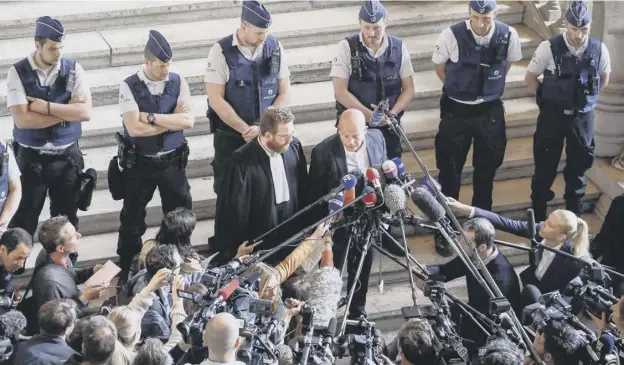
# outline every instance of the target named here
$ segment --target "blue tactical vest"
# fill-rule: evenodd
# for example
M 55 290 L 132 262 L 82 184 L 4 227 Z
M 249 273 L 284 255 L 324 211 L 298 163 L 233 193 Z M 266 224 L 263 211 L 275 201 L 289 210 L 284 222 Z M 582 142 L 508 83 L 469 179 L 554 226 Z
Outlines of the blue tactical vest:
M 66 104 L 70 101 L 76 78 L 75 61 L 70 59 L 62 58 L 58 77 L 54 84 L 48 87 L 41 86 L 39 78 L 36 72 L 31 66 L 27 58 L 25 58 L 14 65 L 15 68 L 24 88 L 26 95 L 54 103 L 62 104 Z M 46 128 L 34 129 L 21 129 L 14 125 L 14 138 L 19 144 L 35 147 L 41 147 L 49 142 L 56 146 L 68 145 L 77 141 L 81 137 L 82 128 L 80 122 L 72 122 L 70 123 L 60 123 Z
M 588 40 L 588 46 L 585 52 L 577 57 L 572 54 L 566 45 L 563 34 L 554 37 L 549 40 L 555 66 L 554 73 L 548 70 L 544 72 L 541 94 L 541 99 L 559 108 L 567 110 L 576 110 L 582 112 L 586 112 L 595 108 L 599 96 L 600 86 L 600 80 L 599 67 L 602 48 L 602 43 L 591 36 Z
M 179 74 L 169 72 L 169 79 L 165 84 L 164 92 L 160 95 L 151 95 L 145 83 L 141 81 L 136 73 L 125 79 L 141 112 L 159 114 L 172 114 L 175 110 L 180 92 L 180 85 L 181 83 Z M 145 137 L 131 137 L 124 124 L 124 135 L 126 142 L 134 147 L 138 155 L 154 155 L 160 152 L 169 151 L 181 147 L 184 142 L 184 131 L 168 131 L 155 136 Z
M 507 56 L 510 38 L 509 26 L 495 20 L 495 30 L 488 47 L 477 45 L 473 36 L 465 21 L 452 25 L 451 29 L 457 41 L 459 54 L 457 63 L 448 60 L 446 64 L 446 76 L 444 84 L 444 92 L 451 98 L 462 101 L 474 101 L 482 97 L 486 102 L 499 99 L 504 92 L 507 69 Z
M 377 59 L 371 56 L 366 48 L 360 41 L 359 34 L 357 34 L 346 38 L 349 44 L 351 55 L 351 73 L 348 86 L 348 91 L 354 95 L 364 106 L 368 107 L 372 104 L 377 104 L 383 100 L 388 99 L 390 108 L 393 107 L 402 90 L 402 82 L 399 71 L 401 67 L 403 44 L 401 40 L 395 37 L 388 35 L 388 46 L 384 53 Z M 343 106 L 337 103 L 338 117 L 344 109 Z
M 0 213 L 3 208 L 7 198 L 9 190 L 9 173 L 8 169 L 9 161 L 9 157 L 6 144 L 0 141 L 0 156 L 2 156 L 2 163 L 1 167 L 2 169 L 2 173 L 0 177 Z
M 259 120 L 261 114 L 272 105 L 278 93 L 278 74 L 280 70 L 281 57 L 279 44 L 277 38 L 271 35 L 267 36 L 263 46 L 262 54 L 255 61 L 250 61 L 242 55 L 237 46 L 232 46 L 233 34 L 218 41 L 220 45 L 229 70 L 229 78 L 225 86 L 225 93 L 224 98 L 247 124 L 251 125 Z M 209 117 L 220 120 L 213 110 Z M 223 121 L 218 128 L 230 128 Z

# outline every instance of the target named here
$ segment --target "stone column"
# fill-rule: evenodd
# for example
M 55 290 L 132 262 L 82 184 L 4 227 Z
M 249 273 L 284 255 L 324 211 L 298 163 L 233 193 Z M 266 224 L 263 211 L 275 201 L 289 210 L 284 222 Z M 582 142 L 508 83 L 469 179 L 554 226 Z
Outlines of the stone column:
M 620 153 L 624 145 L 624 68 L 618 66 L 624 62 L 624 16 L 624 2 L 616 1 L 604 1 L 604 26 L 603 41 L 609 50 L 612 68 L 609 84 L 601 93 L 595 115 L 595 131 L 596 155 L 606 157 L 614 156 Z

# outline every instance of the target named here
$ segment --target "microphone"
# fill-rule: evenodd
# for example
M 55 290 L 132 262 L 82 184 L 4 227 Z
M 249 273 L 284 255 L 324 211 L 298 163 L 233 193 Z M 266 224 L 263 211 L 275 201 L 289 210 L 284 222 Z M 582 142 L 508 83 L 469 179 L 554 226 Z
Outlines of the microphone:
M 434 190 L 433 186 L 434 184 L 437 189 L 437 190 L 441 192 L 441 186 L 433 177 L 429 178 L 429 177 L 425 175 L 418 181 L 418 185 L 425 187 L 430 193 L 430 194 L 434 194 Z
M 526 213 L 527 215 L 527 233 L 529 238 L 533 241 L 536 235 L 536 226 L 535 217 L 533 209 L 527 209 Z
M 340 191 L 337 195 L 328 202 L 329 213 L 330 215 L 335 212 L 339 210 L 343 207 L 344 203 L 344 193 Z M 338 215 L 337 215 L 333 217 L 332 217 L 328 223 L 331 225 L 335 223 L 337 220 Z
M 396 157 L 391 160 L 394 164 L 395 164 L 399 178 L 403 178 L 406 173 L 406 169 L 405 166 L 403 162 L 400 158 Z
M 280 304 L 275 312 L 271 318 L 271 319 L 267 327 L 266 335 L 270 338 L 274 333 L 276 331 L 277 327 L 282 320 L 283 320 L 285 313 L 285 309 L 283 305 L 284 304 Z
M 375 189 L 377 193 L 381 196 L 383 193 L 380 181 L 380 176 L 378 171 L 374 168 L 368 168 L 366 171 L 366 177 L 368 181 Z
M 379 177 L 379 179 L 382 187 L 386 185 L 386 178 L 384 174 L 382 164 L 376 164 L 371 167 L 378 171 Z
M 214 301 L 210 306 L 211 310 L 218 306 L 227 300 L 232 294 L 240 285 L 239 281 L 235 279 L 236 280 L 233 280 L 228 284 L 226 286 L 219 290 L 217 296 Z
M 352 175 L 354 176 L 356 181 L 355 190 L 355 196 L 359 196 L 361 195 L 365 185 L 365 180 L 363 172 L 359 169 L 354 169 L 348 172 Z
M 326 195 L 328 197 L 333 197 L 342 190 L 344 190 L 343 199 L 343 203 L 352 201 L 355 197 L 355 187 L 357 183 L 357 178 L 351 174 L 346 174 L 340 181 L 341 185 L 339 187 L 335 188 Z M 339 191 L 334 192 L 337 188 Z
M 387 185 L 385 189 L 383 194 L 386 207 L 387 207 L 392 215 L 399 214 L 405 209 L 407 202 L 407 198 L 404 191 L 400 186 L 394 185 Z
M 603 332 L 598 339 L 596 343 L 596 348 L 599 352 L 599 359 L 603 359 L 609 354 L 614 352 L 615 346 L 615 341 L 613 337 L 609 333 Z
M 446 213 L 443 207 L 433 196 L 426 187 L 421 186 L 415 189 L 411 195 L 411 199 L 414 203 L 423 213 L 430 220 L 437 224 L 446 226 L 449 222 L 446 222 Z M 443 257 L 448 257 L 452 256 L 454 252 L 449 242 L 446 241 L 438 232 L 435 236 L 435 243 L 434 248 L 439 255 Z M 454 231 L 450 229 L 446 232 L 450 234 Z
M 24 315 L 20 311 L 12 310 L 7 312 L 0 316 L 0 338 L 4 338 L 8 337 L 17 339 L 17 337 L 26 326 L 27 325 L 27 321 Z
M 374 207 L 377 203 L 377 195 L 373 190 L 372 188 L 368 187 L 367 186 L 364 190 L 364 194 L 365 194 L 362 199 L 363 204 L 364 203 L 365 207 L 369 208 Z
M 379 127 L 385 116 L 385 114 L 383 110 L 385 106 L 383 102 L 380 102 L 373 111 L 371 118 L 369 121 L 370 127 L 376 128 Z
M 394 180 L 398 179 L 398 172 L 396 164 L 392 161 L 388 160 L 383 162 L 382 167 L 384 175 L 387 181 L 388 180 Z

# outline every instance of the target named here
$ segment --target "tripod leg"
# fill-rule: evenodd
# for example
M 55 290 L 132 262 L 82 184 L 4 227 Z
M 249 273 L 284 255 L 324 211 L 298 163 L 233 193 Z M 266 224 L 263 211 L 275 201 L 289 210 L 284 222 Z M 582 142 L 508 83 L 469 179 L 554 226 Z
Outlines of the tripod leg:
M 412 293 L 412 298 L 414 303 L 414 307 L 418 305 L 418 298 L 413 276 L 410 257 L 409 259 L 409 254 L 403 221 L 402 217 L 398 220 L 400 221 L 400 225 L 402 236 L 403 243 L 403 247 L 405 254 L 406 263 L 409 275 L 410 282 Z

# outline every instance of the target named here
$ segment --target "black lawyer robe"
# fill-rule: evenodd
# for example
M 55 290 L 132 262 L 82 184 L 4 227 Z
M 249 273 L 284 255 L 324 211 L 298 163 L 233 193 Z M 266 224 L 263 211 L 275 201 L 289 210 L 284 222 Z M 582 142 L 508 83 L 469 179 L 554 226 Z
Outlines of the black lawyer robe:
M 235 256 L 238 246 L 245 241 L 250 241 L 273 228 L 293 215 L 302 208 L 305 201 L 305 188 L 307 176 L 307 163 L 300 141 L 294 137 L 289 147 L 282 155 L 290 193 L 290 200 L 276 205 L 274 188 L 268 155 L 256 138 L 233 153 L 226 166 L 217 200 L 215 223 L 215 236 L 210 239 L 210 251 L 220 253 L 216 261 L 223 264 Z M 263 243 L 256 247 L 255 252 L 272 248 L 299 232 L 302 227 L 303 220 L 297 218 L 263 239 Z M 290 253 L 294 247 L 293 246 L 281 250 L 266 262 L 270 264 L 278 263 Z

